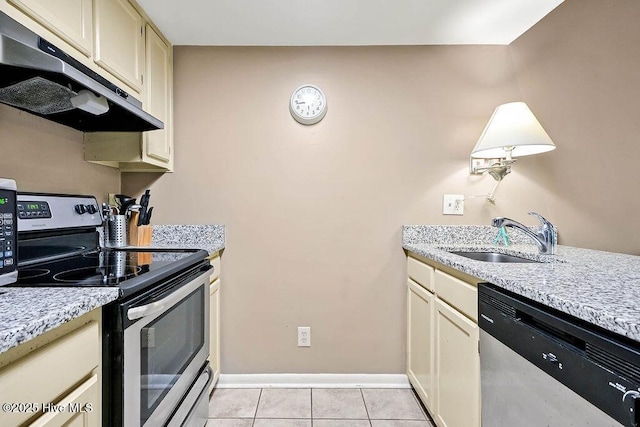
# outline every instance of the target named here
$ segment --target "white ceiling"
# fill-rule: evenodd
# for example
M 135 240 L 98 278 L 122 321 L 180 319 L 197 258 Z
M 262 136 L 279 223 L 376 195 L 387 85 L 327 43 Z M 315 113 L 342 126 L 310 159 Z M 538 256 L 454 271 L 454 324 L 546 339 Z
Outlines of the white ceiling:
M 168 39 L 175 45 L 286 46 L 405 45 L 482 44 L 509 44 L 526 31 L 564 0 L 178 0 L 137 0 Z

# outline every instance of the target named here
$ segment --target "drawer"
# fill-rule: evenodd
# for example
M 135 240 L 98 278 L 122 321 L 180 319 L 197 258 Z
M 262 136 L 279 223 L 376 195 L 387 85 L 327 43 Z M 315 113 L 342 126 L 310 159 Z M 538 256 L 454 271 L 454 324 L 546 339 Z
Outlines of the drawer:
M 65 408 L 65 411 L 58 412 L 56 411 L 46 412 L 33 423 L 28 427 L 44 427 L 63 426 L 67 427 L 80 426 L 100 426 L 98 416 L 100 405 L 100 394 L 98 376 L 99 375 L 95 374 L 75 389 L 59 402 L 55 405 Z
M 408 276 L 423 287 L 432 292 L 434 291 L 434 281 L 433 277 L 434 273 L 434 268 L 410 256 L 409 255 L 407 263 L 407 268 Z
M 40 404 L 44 402 L 56 402 L 83 380 L 88 377 L 94 369 L 98 367 L 100 358 L 100 340 L 98 323 L 92 322 L 46 345 L 0 370 L 0 402 L 7 403 L 26 403 L 31 402 Z M 36 414 L 32 412 L 5 412 L 0 414 L 0 425 L 19 425 Z
M 213 258 L 211 258 L 210 262 L 213 267 L 213 269 L 210 278 L 210 283 L 212 283 L 217 279 L 220 277 L 220 268 L 221 264 L 220 260 L 220 256 L 216 253 Z
M 435 291 L 439 298 L 445 301 L 468 317 L 477 322 L 477 287 L 437 270 L 435 273 Z

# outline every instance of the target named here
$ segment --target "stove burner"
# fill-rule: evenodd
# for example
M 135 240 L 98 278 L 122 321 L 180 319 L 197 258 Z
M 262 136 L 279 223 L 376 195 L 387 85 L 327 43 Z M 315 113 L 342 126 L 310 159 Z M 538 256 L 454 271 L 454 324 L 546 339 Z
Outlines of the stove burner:
M 18 273 L 18 280 L 22 280 L 31 279 L 39 277 L 45 276 L 50 273 L 50 270 L 46 269 L 27 269 L 25 270 L 19 270 Z
M 59 282 L 68 283 L 99 284 L 111 284 L 132 278 L 138 274 L 143 269 L 138 266 L 122 265 L 124 266 L 92 267 L 86 267 L 64 271 L 54 275 L 53 279 Z

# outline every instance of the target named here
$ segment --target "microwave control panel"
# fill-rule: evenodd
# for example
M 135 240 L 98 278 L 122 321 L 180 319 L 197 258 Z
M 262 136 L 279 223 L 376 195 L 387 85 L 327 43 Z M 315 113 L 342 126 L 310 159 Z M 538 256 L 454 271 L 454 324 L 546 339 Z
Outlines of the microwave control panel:
M 0 235 L 0 274 L 8 273 L 16 270 L 16 247 L 17 235 L 16 208 L 16 192 L 8 190 L 0 189 L 0 226 L 2 231 Z

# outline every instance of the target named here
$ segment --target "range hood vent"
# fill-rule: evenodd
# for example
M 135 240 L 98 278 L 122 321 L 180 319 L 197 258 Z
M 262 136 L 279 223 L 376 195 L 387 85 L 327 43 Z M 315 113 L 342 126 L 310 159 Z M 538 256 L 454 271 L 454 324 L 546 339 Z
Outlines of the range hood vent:
M 161 129 L 165 126 L 161 121 L 142 110 L 142 103 L 121 89 L 6 15 L 0 11 L 0 102 L 4 103 L 39 116 L 85 132 L 137 132 Z

